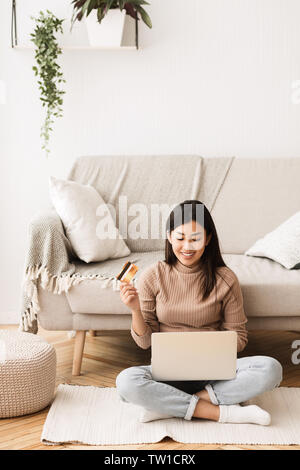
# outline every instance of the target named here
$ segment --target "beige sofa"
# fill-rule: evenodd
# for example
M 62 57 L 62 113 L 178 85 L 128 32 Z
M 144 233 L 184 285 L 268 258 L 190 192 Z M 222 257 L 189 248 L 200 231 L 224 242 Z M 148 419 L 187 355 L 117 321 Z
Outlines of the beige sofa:
M 225 263 L 234 271 L 239 278 L 243 294 L 245 311 L 248 318 L 247 329 L 290 330 L 300 331 L 300 270 L 288 270 L 278 263 L 266 258 L 245 256 L 244 253 L 255 241 L 274 229 L 300 209 L 300 158 L 235 158 L 223 184 L 212 211 L 212 215 L 215 222 Z M 79 375 L 80 371 L 86 331 L 105 330 L 129 330 L 131 323 L 130 311 L 120 300 L 119 291 L 101 288 L 102 280 L 87 280 L 73 287 L 66 293 L 56 295 L 38 287 L 40 310 L 38 320 L 42 327 L 49 330 L 76 330 L 76 334 L 73 367 L 73 375 Z M 164 257 L 164 240 L 138 247 L 134 240 L 125 240 L 133 253 L 127 258 L 137 260 L 137 264 L 142 268 Z M 137 187 L 151 187 L 157 195 L 160 190 L 150 172 L 146 181 L 127 181 L 123 179 L 124 194 L 128 194 L 130 201 L 134 201 L 134 196 L 142 197 Z M 107 168 L 109 157 L 94 157 L 93 163 L 101 173 L 101 166 L 104 161 Z M 188 199 L 181 182 L 177 188 L 177 202 Z M 192 168 L 197 162 L 197 156 L 190 157 L 176 156 L 182 160 L 182 165 L 189 161 Z M 110 182 L 101 188 L 101 195 L 107 200 Z M 71 172 L 68 178 L 80 181 L 81 176 Z M 78 272 L 84 268 L 84 263 L 75 261 Z M 159 160 L 149 156 L 143 158 L 152 159 L 154 165 L 159 165 Z M 127 259 L 119 259 L 119 266 Z

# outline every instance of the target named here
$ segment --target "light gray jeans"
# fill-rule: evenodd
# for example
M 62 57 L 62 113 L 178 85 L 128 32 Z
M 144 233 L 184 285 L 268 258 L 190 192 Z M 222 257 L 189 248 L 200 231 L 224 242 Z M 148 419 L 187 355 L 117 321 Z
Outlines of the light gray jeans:
M 218 405 L 240 404 L 264 392 L 269 391 L 279 386 L 282 380 L 282 365 L 275 359 L 268 356 L 251 356 L 237 359 L 236 377 L 230 380 L 188 381 L 156 381 L 152 378 L 151 365 L 135 366 L 125 369 L 119 373 L 116 379 L 117 391 L 122 401 L 139 405 L 147 409 L 175 417 L 180 417 L 190 421 L 193 416 L 199 398 L 195 393 L 201 390 L 206 389 L 213 404 Z

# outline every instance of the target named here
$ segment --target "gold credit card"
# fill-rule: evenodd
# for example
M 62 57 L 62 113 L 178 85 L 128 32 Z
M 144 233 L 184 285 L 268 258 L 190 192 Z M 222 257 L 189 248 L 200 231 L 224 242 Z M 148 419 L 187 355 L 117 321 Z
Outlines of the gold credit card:
M 121 281 L 127 282 L 129 283 L 133 278 L 138 270 L 138 267 L 129 261 L 123 265 L 122 269 L 116 278 Z

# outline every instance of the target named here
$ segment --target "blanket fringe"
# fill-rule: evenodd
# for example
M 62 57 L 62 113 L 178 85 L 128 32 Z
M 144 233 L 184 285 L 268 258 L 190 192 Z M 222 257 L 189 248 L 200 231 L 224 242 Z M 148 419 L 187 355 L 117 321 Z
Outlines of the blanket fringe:
M 51 274 L 46 265 L 37 265 L 27 267 L 23 284 L 23 292 L 31 301 L 29 306 L 22 314 L 19 330 L 27 332 L 35 332 L 36 328 L 33 323 L 37 321 L 37 314 L 40 310 L 38 298 L 37 282 L 43 289 L 58 295 L 64 292 L 66 293 L 71 287 L 76 285 L 85 280 L 89 280 L 100 279 L 104 281 L 101 286 L 101 288 L 107 288 L 111 286 L 115 292 L 120 290 L 120 281 L 115 278 L 116 277 L 100 274 L 94 274 L 82 275 L 79 273 L 56 275 Z M 134 287 L 137 287 L 137 279 L 133 279 L 132 283 Z

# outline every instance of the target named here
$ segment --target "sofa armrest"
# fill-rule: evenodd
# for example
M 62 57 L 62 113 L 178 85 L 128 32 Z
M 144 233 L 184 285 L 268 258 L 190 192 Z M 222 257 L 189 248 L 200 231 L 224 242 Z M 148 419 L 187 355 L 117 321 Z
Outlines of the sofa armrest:
M 45 211 L 37 213 L 32 219 L 29 224 L 29 237 L 25 259 L 25 265 L 22 289 L 21 321 L 19 330 L 37 333 L 37 313 L 40 311 L 37 286 L 39 285 L 43 288 L 57 294 L 67 290 L 70 284 L 70 277 L 75 271 L 75 266 L 70 262 L 76 256 L 66 235 L 60 218 L 53 207 Z
M 69 261 L 77 257 L 72 247 L 70 242 L 66 236 L 62 221 L 54 208 L 52 206 L 46 210 L 38 213 L 33 216 L 29 223 L 29 244 L 26 255 L 25 267 L 39 264 L 46 265 L 49 260 L 49 251 L 57 252 L 50 255 L 59 255 L 66 254 Z M 66 266 L 66 271 L 68 270 L 68 266 Z M 45 243 L 47 248 L 45 251 Z

